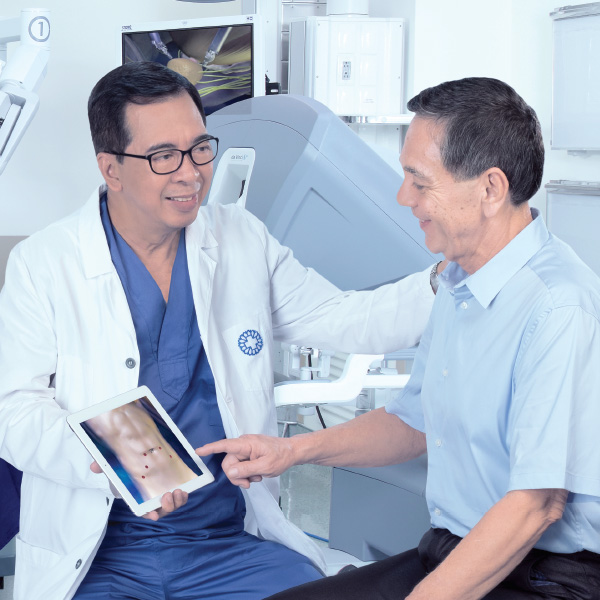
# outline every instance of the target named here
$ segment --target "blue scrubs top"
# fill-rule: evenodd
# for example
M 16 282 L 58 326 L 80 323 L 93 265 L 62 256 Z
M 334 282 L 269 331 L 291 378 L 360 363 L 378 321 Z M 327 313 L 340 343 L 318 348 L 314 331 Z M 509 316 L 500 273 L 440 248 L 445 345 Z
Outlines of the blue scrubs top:
M 91 566 L 75 596 L 76 600 L 94 600 L 136 598 L 146 600 L 183 599 L 206 600 L 258 600 L 293 586 L 321 578 L 320 574 L 305 556 L 277 543 L 259 539 L 243 530 L 245 506 L 242 492 L 228 481 L 221 468 L 223 455 L 213 455 L 206 463 L 215 478 L 214 482 L 190 494 L 187 505 L 155 522 L 135 516 L 121 499 L 115 501 L 109 517 L 107 533 Z M 121 279 L 133 318 L 140 354 L 140 383 L 149 387 L 194 447 L 225 437 L 216 399 L 214 380 L 201 342 L 188 272 L 184 230 L 182 231 L 171 279 L 169 302 L 165 303 L 159 288 L 145 267 L 111 225 L 105 198 L 101 203 L 101 214 L 113 262 Z
M 113 262 L 122 282 L 133 319 L 140 355 L 139 385 L 147 385 L 194 448 L 224 438 L 225 434 L 217 403 L 214 379 L 201 341 L 189 278 L 185 240 L 185 230 L 182 231 L 172 273 L 168 304 L 164 299 L 158 286 L 143 264 L 111 224 L 105 197 L 101 203 L 101 215 Z M 122 500 L 116 500 L 110 513 L 106 538 L 103 543 L 112 545 L 150 536 L 171 535 L 195 539 L 222 537 L 243 531 L 245 504 L 241 491 L 229 482 L 220 466 L 224 455 L 209 456 L 205 463 L 215 478 L 214 482 L 190 494 L 188 502 L 184 507 L 155 522 L 135 516 Z

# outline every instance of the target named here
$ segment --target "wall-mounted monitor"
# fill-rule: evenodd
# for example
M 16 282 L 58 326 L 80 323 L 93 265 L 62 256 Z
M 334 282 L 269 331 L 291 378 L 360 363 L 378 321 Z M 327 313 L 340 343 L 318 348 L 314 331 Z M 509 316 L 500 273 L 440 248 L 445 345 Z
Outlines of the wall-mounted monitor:
M 265 68 L 264 41 L 261 29 L 260 17 L 256 15 L 242 15 L 230 17 L 205 18 L 123 25 L 119 34 L 119 53 L 121 65 L 133 61 L 153 61 L 163 64 L 187 77 L 198 89 L 207 115 L 238 101 L 265 94 Z

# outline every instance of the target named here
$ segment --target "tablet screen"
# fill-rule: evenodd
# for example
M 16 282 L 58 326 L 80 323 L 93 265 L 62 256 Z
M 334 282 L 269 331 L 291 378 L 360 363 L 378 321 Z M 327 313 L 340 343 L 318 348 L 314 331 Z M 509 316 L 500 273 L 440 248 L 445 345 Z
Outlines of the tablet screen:
M 81 439 L 125 500 L 136 514 L 142 514 L 160 506 L 160 498 L 165 492 L 180 489 L 191 491 L 213 481 L 213 477 L 151 392 L 145 386 L 88 408 L 69 417 L 69 424 Z

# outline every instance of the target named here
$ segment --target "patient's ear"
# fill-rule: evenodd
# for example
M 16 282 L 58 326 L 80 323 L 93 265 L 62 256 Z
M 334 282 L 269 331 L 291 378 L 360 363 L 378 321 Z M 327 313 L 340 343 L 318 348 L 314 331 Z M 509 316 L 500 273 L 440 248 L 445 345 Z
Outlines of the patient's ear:
M 103 152 L 97 153 L 97 162 L 101 173 L 109 189 L 113 191 L 117 192 L 122 190 L 122 185 L 120 177 L 121 173 L 122 165 L 117 161 L 117 157 L 113 154 Z
M 483 186 L 483 207 L 484 215 L 489 218 L 493 217 L 510 201 L 509 184 L 507 177 L 501 169 L 494 167 L 487 170 L 481 175 Z

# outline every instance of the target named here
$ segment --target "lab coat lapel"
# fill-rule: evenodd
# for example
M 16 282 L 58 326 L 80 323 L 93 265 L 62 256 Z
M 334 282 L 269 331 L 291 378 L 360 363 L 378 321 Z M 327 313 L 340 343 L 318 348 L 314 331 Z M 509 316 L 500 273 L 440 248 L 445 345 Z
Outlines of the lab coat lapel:
M 86 278 L 91 278 L 114 271 L 110 252 L 101 220 L 100 211 L 100 198 L 106 191 L 107 186 L 103 185 L 96 189 L 81 210 L 79 222 L 79 236 L 83 267 Z
M 205 225 L 199 216 L 197 220 L 186 229 L 186 248 L 190 280 L 199 327 L 203 343 L 205 343 L 205 336 L 208 332 L 209 314 L 211 308 L 214 276 L 217 263 L 217 252 L 218 244 L 212 233 Z
M 210 317 L 212 308 L 214 291 L 213 287 L 215 272 L 218 262 L 218 243 L 207 224 L 201 209 L 196 221 L 186 229 L 186 247 L 190 280 L 198 324 L 203 345 L 214 377 L 217 393 L 217 400 L 227 436 L 232 437 L 237 429 L 233 402 L 226 402 L 228 395 L 227 376 L 217 338 L 219 334 L 215 323 L 216 319 Z
M 106 331 L 109 327 L 113 338 L 113 348 L 131 348 L 131 355 L 139 364 L 139 354 L 133 321 L 124 290 L 113 263 L 101 218 L 100 209 L 100 198 L 106 191 L 106 184 L 96 189 L 81 210 L 78 225 L 79 245 L 83 270 L 86 279 L 99 278 L 99 289 L 104 289 L 105 297 L 110 298 L 110 303 L 99 303 L 99 311 L 90 311 L 88 315 L 88 329 L 93 330 L 90 322 L 95 319 L 95 331 Z M 129 368 L 127 370 L 127 381 L 131 377 Z

